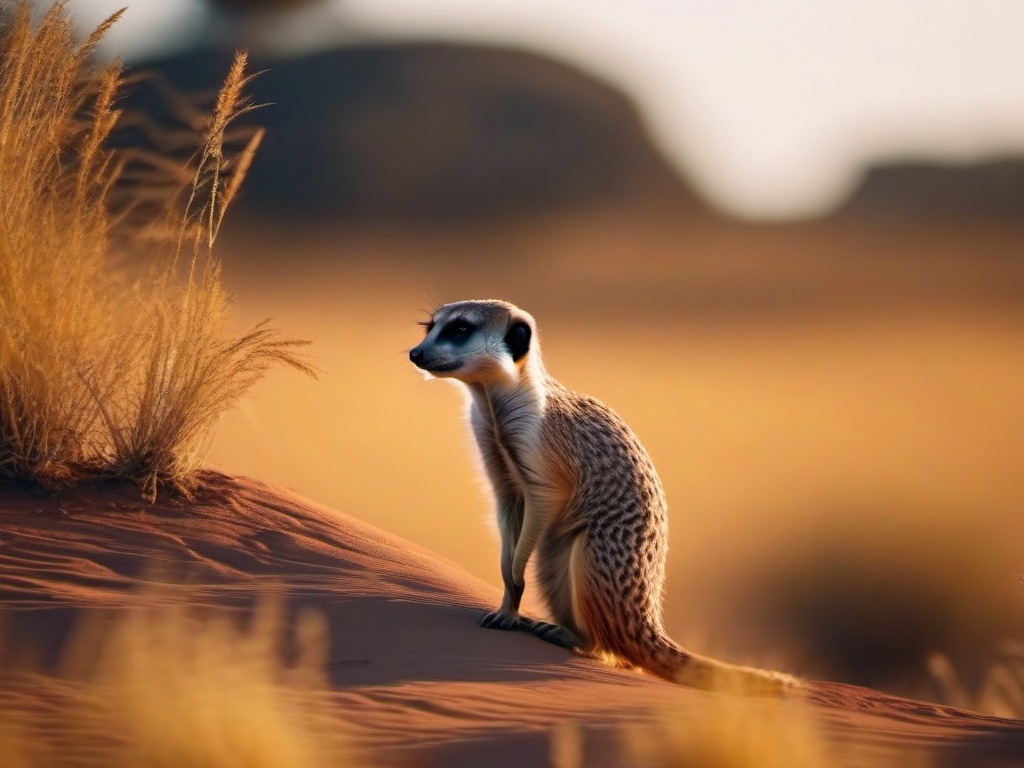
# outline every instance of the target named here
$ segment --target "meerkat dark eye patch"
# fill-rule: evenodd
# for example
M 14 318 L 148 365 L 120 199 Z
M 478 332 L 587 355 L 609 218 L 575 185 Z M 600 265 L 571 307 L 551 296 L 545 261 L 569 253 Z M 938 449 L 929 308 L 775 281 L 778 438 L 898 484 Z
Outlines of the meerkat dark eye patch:
M 514 324 L 505 335 L 504 342 L 510 353 L 514 361 L 517 362 L 529 351 L 530 343 L 532 333 L 530 327 L 525 323 L 520 322 Z
M 477 326 L 462 319 L 456 319 L 447 323 L 441 330 L 437 338 L 438 341 L 445 341 L 454 344 L 460 344 L 466 342 L 473 334 L 477 330 Z

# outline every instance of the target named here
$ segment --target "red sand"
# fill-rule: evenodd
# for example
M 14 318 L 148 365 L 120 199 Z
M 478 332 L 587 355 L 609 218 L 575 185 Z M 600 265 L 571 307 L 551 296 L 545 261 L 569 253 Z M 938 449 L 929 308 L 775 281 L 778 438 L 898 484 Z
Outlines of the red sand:
M 476 622 L 500 597 L 493 588 L 427 551 L 348 516 L 260 482 L 210 474 L 209 488 L 189 504 L 166 502 L 146 507 L 131 488 L 92 488 L 56 499 L 16 489 L 0 490 L 0 606 L 15 639 L 26 639 L 45 659 L 56 660 L 68 631 L 86 613 L 136 604 L 148 578 L 183 582 L 160 598 L 195 605 L 247 606 L 272 591 L 281 594 L 289 607 L 316 607 L 330 627 L 329 674 L 355 742 L 380 760 L 414 758 L 425 765 L 548 765 L 551 726 L 567 721 L 581 724 L 586 739 L 586 765 L 618 765 L 615 726 L 643 721 L 656 708 L 671 706 L 678 717 L 698 717 L 715 695 L 684 689 L 644 675 L 615 669 L 546 644 L 527 635 L 481 630 Z M 806 696 L 838 746 L 857 745 L 859 754 L 900 758 L 923 749 L 935 751 L 941 765 L 1024 765 L 1024 724 L 830 683 L 813 683 Z

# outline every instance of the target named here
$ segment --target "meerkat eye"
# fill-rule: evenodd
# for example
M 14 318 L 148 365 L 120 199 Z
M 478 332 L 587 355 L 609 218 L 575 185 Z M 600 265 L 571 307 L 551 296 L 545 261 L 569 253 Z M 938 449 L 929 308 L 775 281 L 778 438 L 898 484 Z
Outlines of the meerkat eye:
M 476 330 L 476 326 L 469 322 L 461 319 L 457 319 L 450 322 L 444 326 L 438 336 L 438 341 L 442 340 L 457 344 L 465 342 Z

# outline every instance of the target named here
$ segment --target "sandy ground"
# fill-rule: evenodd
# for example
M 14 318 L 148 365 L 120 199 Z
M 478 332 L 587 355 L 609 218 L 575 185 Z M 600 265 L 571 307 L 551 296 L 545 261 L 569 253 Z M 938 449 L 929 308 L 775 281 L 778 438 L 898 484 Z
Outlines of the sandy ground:
M 87 615 L 113 611 L 149 598 L 143 587 L 152 580 L 179 584 L 162 590 L 160 599 L 190 605 L 225 605 L 247 611 L 262 594 L 281 594 L 288 610 L 313 607 L 325 617 L 329 629 L 328 676 L 353 741 L 378 761 L 406 761 L 426 765 L 547 765 L 552 726 L 577 722 L 584 736 L 586 765 L 621 765 L 616 731 L 670 707 L 674 717 L 700 719 L 719 695 L 688 690 L 569 653 L 522 634 L 483 631 L 475 623 L 500 597 L 494 588 L 430 552 L 351 517 L 261 482 L 210 474 L 210 487 L 189 504 L 166 502 L 144 507 L 131 488 L 87 489 L 58 499 L 7 488 L 0 494 L 0 604 L 11 638 L 6 660 L 30 646 L 44 665 L 55 665 L 70 630 Z M 1024 758 L 1024 722 L 998 719 L 836 684 L 813 683 L 806 696 L 845 764 L 874 764 L 884 756 L 900 761 L 923 750 L 935 753 L 939 765 L 1009 765 Z M 0 691 L 0 707 L 12 707 L 14 693 Z

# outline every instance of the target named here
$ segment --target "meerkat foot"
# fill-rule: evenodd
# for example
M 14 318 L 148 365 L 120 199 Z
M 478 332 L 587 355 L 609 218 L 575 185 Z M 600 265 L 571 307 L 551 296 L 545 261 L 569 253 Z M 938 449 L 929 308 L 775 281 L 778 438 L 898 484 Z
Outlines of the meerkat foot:
M 544 641 L 569 650 L 576 650 L 582 648 L 582 643 L 578 637 L 568 629 L 552 623 L 526 618 L 517 614 L 513 614 L 500 610 L 496 610 L 485 615 L 478 625 L 484 628 L 511 631 L 525 631 Z
M 524 630 L 528 629 L 527 623 L 522 617 L 517 614 L 510 613 L 499 609 L 486 614 L 478 625 L 483 628 L 512 631 L 517 630 Z
M 528 631 L 539 639 L 565 649 L 574 651 L 582 648 L 582 642 L 574 633 L 567 629 L 558 625 L 546 622 L 533 620 L 529 622 Z

